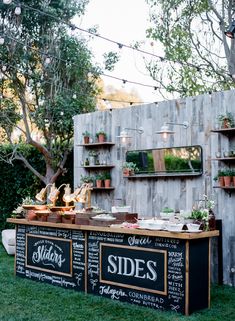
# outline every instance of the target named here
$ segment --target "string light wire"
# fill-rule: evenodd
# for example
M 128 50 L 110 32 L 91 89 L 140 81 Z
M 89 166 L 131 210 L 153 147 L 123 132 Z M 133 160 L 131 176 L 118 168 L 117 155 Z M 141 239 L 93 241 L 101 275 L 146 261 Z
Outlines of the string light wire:
M 107 101 L 114 102 L 127 103 L 131 105 L 136 104 L 150 104 L 154 102 L 133 101 L 129 101 L 123 100 L 113 99 L 106 97 L 96 97 L 96 99 L 101 100 L 105 102 Z M 17 71 L 19 71 L 18 67 L 17 66 L 13 66 L 12 64 L 7 63 L 1 68 L 4 73 L 6 70 L 6 65 L 11 68 L 12 68 Z M 74 91 L 68 88 L 64 87 L 60 87 L 61 90 L 69 92 L 72 94 L 75 94 Z M 45 84 L 53 85 L 53 83 L 49 81 L 44 81 Z M 25 75 L 30 76 L 32 75 L 30 73 L 24 72 Z M 76 93 L 76 95 L 82 96 L 83 94 Z M 37 105 L 30 102 L 27 102 L 32 105 Z
M 32 10 L 38 13 L 49 17 L 60 23 L 64 24 L 71 28 L 71 30 L 75 30 L 76 29 L 82 32 L 87 33 L 98 38 L 102 39 L 106 41 L 114 44 L 118 46 L 119 49 L 124 48 L 122 47 L 129 49 L 137 51 L 145 55 L 148 55 L 157 58 L 161 61 L 168 61 L 170 62 L 179 64 L 183 66 L 189 66 L 193 68 L 196 68 L 199 72 L 202 68 L 189 62 L 185 63 L 177 60 L 174 60 L 154 54 L 144 50 L 128 45 L 125 44 L 100 35 L 95 33 L 88 30 L 86 30 L 71 23 L 65 21 L 56 17 L 52 14 L 22 3 L 21 6 L 25 8 L 25 9 Z M 13 1 L 14 5 L 18 5 L 17 3 Z
M 114 76 L 112 76 L 107 74 L 101 73 L 102 76 L 107 77 L 120 81 L 125 84 L 125 83 L 129 83 L 146 87 L 151 88 L 155 90 L 160 89 L 158 88 L 160 87 L 156 86 L 145 84 L 138 82 L 124 79 Z M 45 52 L 39 49 L 37 49 L 37 52 L 45 56 L 50 56 L 50 57 L 62 62 L 66 63 L 67 61 L 64 59 L 58 57 L 49 53 L 45 53 Z M 23 43 L 14 37 L 7 35 L 4 36 L 14 41 L 21 45 L 33 50 L 35 50 L 35 47 L 33 47 L 27 44 Z M 79 67 L 75 63 L 71 64 L 75 67 Z

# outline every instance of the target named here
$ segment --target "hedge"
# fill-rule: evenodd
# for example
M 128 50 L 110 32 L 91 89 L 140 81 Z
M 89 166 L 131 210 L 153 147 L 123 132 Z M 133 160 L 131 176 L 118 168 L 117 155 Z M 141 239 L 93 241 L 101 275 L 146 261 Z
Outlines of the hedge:
M 0 164 L 1 168 L 0 175 L 0 230 L 11 227 L 11 225 L 5 221 L 6 219 L 11 216 L 13 210 L 21 203 L 23 198 L 29 196 L 33 198 L 36 194 L 44 185 L 29 169 L 27 169 L 23 163 L 19 161 L 14 161 L 12 165 L 2 160 L 4 156 L 11 153 L 12 149 L 9 145 L 0 145 Z M 45 171 L 45 163 L 40 153 L 34 148 L 28 145 L 22 145 L 19 147 L 21 151 L 27 158 L 34 167 L 42 173 Z M 69 183 L 73 187 L 73 155 L 72 151 L 68 158 L 67 165 L 68 171 L 65 176 L 59 177 L 56 183 L 56 187 L 63 183 Z

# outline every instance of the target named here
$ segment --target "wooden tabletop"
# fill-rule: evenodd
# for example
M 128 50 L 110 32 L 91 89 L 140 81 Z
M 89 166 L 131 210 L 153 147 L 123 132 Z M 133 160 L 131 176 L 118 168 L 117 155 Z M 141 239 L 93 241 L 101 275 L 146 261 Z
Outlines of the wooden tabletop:
M 209 231 L 203 231 L 200 233 L 176 232 L 162 231 L 156 231 L 144 229 L 129 228 L 111 227 L 106 227 L 86 225 L 68 224 L 60 223 L 56 223 L 36 221 L 31 221 L 24 219 L 7 218 L 7 222 L 15 224 L 26 225 L 32 225 L 36 226 L 51 227 L 65 229 L 83 230 L 87 231 L 106 232 L 114 233 L 129 234 L 141 235 L 148 236 L 162 237 L 182 239 L 190 240 L 191 239 L 196 239 L 212 237 L 219 236 L 219 230 Z

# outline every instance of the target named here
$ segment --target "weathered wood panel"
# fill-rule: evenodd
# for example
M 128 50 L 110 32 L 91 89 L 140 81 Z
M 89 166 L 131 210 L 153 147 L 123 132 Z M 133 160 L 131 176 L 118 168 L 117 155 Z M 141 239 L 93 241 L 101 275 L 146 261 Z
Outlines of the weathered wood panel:
M 79 145 L 82 141 L 82 132 L 86 130 L 91 131 L 94 141 L 96 132 L 102 129 L 108 134 L 108 140 L 115 142 L 115 146 L 111 148 L 102 150 L 103 157 L 107 156 L 107 161 L 116 165 L 111 171 L 112 175 L 112 185 L 116 189 L 111 192 L 92 192 L 92 204 L 110 211 L 113 204 L 118 201 L 131 206 L 133 212 L 138 212 L 140 216 L 151 217 L 157 217 L 163 207 L 167 206 L 177 209 L 191 210 L 193 205 L 206 194 L 213 197 L 216 202 L 215 213 L 217 218 L 222 219 L 223 225 L 223 250 L 224 272 L 224 283 L 232 285 L 231 278 L 231 240 L 235 235 L 235 192 L 230 195 L 218 188 L 212 188 L 215 184 L 213 178 L 217 173 L 218 169 L 226 165 L 214 160 L 216 151 L 225 152 L 235 145 L 235 138 L 230 140 L 225 136 L 210 131 L 218 125 L 218 115 L 229 111 L 235 114 L 234 104 L 235 100 L 235 90 L 215 93 L 211 95 L 203 95 L 181 99 L 128 108 L 103 111 L 75 116 L 74 121 L 75 130 L 74 167 L 74 188 L 80 184 L 80 176 L 89 174 L 81 167 L 81 163 L 88 151 Z M 144 128 L 144 133 L 141 135 L 134 131 L 130 131 L 132 138 L 132 145 L 128 148 L 131 150 L 156 148 L 163 147 L 160 136 L 154 133 L 166 122 L 182 123 L 187 120 L 191 126 L 186 130 L 180 126 L 174 126 L 175 133 L 164 147 L 201 145 L 203 150 L 203 162 L 204 170 L 202 176 L 194 178 L 181 178 L 137 179 L 133 180 L 122 177 L 122 164 L 125 159 L 126 149 L 120 146 L 118 136 L 123 128 Z M 212 260 L 212 264 L 216 267 L 217 263 Z

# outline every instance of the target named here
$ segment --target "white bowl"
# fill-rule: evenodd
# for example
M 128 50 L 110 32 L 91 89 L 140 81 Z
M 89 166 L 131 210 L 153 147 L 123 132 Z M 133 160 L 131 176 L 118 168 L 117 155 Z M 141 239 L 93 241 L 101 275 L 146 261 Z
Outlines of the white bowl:
M 144 228 L 148 228 L 149 226 L 149 220 L 139 220 L 137 221 L 139 226 L 139 227 Z
M 131 212 L 131 206 L 112 206 L 111 210 L 113 214 L 114 213 L 124 213 L 128 212 L 127 213 Z
M 167 227 L 168 231 L 181 232 L 184 224 L 179 224 L 181 223 L 177 224 L 173 223 L 168 223 Z
M 200 226 L 200 224 L 188 223 L 187 226 L 188 230 L 193 231 L 199 230 Z
M 163 220 L 154 220 L 148 223 L 149 227 L 149 228 L 154 229 L 164 229 L 165 225 L 165 221 Z
M 175 213 L 173 212 L 166 213 L 162 212 L 160 212 L 160 217 L 163 219 L 167 219 L 168 220 L 172 217 L 173 217 Z

